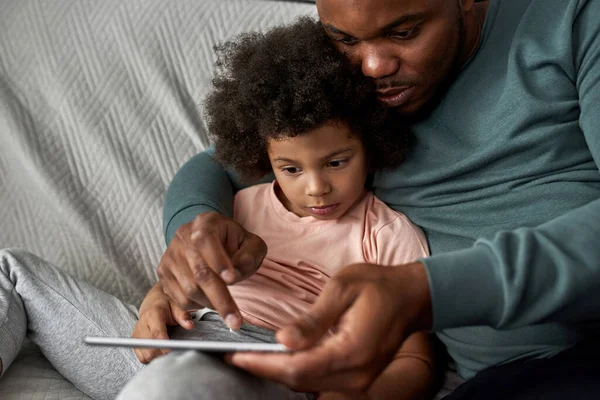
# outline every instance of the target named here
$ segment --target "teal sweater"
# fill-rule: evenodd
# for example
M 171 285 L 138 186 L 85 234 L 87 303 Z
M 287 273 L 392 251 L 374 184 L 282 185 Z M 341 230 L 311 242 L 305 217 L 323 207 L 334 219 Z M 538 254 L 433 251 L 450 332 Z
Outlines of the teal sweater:
M 417 145 L 405 163 L 395 170 L 375 175 L 375 194 L 393 208 L 407 215 L 426 232 L 433 256 L 424 260 L 430 281 L 435 329 L 457 363 L 461 375 L 467 379 L 485 367 L 521 358 L 551 356 L 599 330 L 600 312 L 600 71 L 600 0 L 491 0 L 479 47 L 431 116 L 415 127 Z M 231 215 L 232 195 L 240 186 L 206 152 L 191 159 L 176 175 L 167 193 L 164 215 L 165 234 L 168 243 L 178 226 L 192 220 L 197 213 L 213 209 Z

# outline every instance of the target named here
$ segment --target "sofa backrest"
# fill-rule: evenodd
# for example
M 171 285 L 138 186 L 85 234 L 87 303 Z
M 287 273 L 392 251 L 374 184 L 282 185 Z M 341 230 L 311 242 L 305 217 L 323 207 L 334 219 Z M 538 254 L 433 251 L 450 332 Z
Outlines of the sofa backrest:
M 0 192 L 0 247 L 19 247 L 40 255 L 73 274 L 132 303 L 137 303 L 155 279 L 155 269 L 165 248 L 161 227 L 163 197 L 170 179 L 185 161 L 208 145 L 199 107 L 208 90 L 214 62 L 213 45 L 244 31 L 260 30 L 290 21 L 301 15 L 316 13 L 315 6 L 307 2 L 228 0 L 105 0 L 101 1 L 75 0 L 0 0 Z

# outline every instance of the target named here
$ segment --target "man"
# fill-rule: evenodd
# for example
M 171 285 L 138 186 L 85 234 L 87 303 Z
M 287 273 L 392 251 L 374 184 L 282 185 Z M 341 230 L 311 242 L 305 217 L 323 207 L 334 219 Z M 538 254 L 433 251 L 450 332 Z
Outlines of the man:
M 377 196 L 424 228 L 433 256 L 398 268 L 380 268 L 370 265 L 352 265 L 331 280 L 310 313 L 277 334 L 280 341 L 300 351 L 291 355 L 235 354 L 228 359 L 235 365 L 300 390 L 364 391 L 386 364 L 406 336 L 417 330 L 435 330 L 466 381 L 450 398 L 599 398 L 600 374 L 594 360 L 600 356 L 595 340 L 600 312 L 600 245 L 600 171 L 600 0 L 492 0 L 482 3 L 464 0 L 318 0 L 317 7 L 322 24 L 333 41 L 378 84 L 381 101 L 415 120 L 416 145 L 406 162 L 394 171 L 375 174 L 374 185 Z M 205 152 L 190 160 L 174 178 L 166 198 L 164 225 L 168 247 L 157 272 L 166 293 L 183 306 L 212 305 L 234 329 L 242 322 L 226 287 L 254 272 L 265 253 L 262 241 L 229 219 L 233 191 L 241 187 Z M 326 335 L 326 339 L 317 347 L 309 348 Z

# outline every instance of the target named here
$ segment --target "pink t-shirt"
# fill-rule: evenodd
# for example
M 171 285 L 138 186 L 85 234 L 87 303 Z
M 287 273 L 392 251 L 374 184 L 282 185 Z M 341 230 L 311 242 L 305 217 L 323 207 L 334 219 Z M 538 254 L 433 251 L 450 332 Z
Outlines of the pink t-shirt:
M 247 230 L 260 236 L 268 245 L 268 253 L 258 271 L 248 279 L 229 287 L 230 291 L 244 318 L 249 323 L 275 330 L 289 322 L 295 317 L 305 312 L 318 296 L 328 279 L 340 269 L 353 263 L 368 263 L 393 266 L 406 263 L 428 255 L 428 247 L 423 232 L 405 216 L 391 209 L 369 192 L 339 219 L 325 221 L 310 217 L 299 217 L 287 210 L 275 195 L 275 183 L 252 186 L 237 193 L 234 204 L 234 219 L 243 225 Z

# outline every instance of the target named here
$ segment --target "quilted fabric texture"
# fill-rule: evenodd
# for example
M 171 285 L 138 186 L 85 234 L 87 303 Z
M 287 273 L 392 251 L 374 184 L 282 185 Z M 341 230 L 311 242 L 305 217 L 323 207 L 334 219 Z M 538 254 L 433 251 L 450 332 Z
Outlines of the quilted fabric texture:
M 23 247 L 49 260 L 93 284 L 130 302 L 138 302 L 155 278 L 154 271 L 165 246 L 161 231 L 162 200 L 167 184 L 181 164 L 208 144 L 198 105 L 206 95 L 214 61 L 212 45 L 243 31 L 261 29 L 288 21 L 297 15 L 313 12 L 314 4 L 265 1 L 213 0 L 164 1 L 160 0 L 126 1 L 19 1 L 1 0 L 0 6 L 0 131 L 2 142 L 0 149 L 0 202 L 0 244 L 4 247 Z
M 212 45 L 244 31 L 259 30 L 290 21 L 300 14 L 315 13 L 314 4 L 276 1 L 204 0 L 114 0 L 92 1 L 70 0 L 0 0 L 0 247 L 20 247 L 39 255 L 69 272 L 129 302 L 137 304 L 155 280 L 155 270 L 165 246 L 161 230 L 162 201 L 167 185 L 179 167 L 208 144 L 199 106 L 207 92 L 214 61 Z M 22 355 L 0 382 L 0 399 L 82 399 L 86 397 L 61 378 L 41 356 L 32 350 Z

